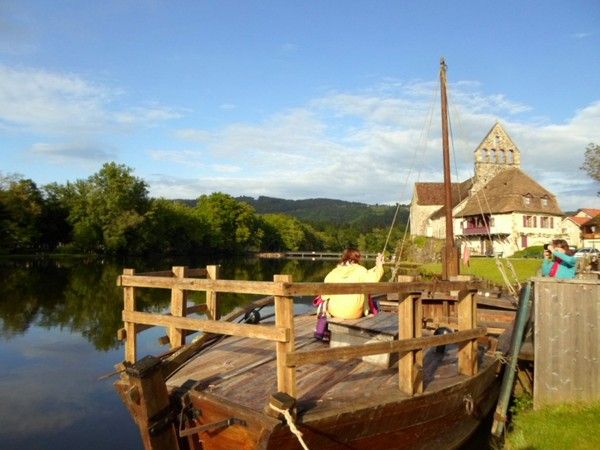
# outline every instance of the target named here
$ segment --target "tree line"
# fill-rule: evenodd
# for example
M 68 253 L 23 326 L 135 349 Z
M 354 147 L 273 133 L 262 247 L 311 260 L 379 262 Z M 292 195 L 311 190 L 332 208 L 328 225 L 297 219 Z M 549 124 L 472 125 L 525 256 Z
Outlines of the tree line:
M 199 196 L 194 203 L 149 197 L 147 182 L 133 175 L 132 168 L 112 162 L 103 165 L 99 171 L 87 178 L 64 184 L 52 183 L 39 187 L 31 180 L 18 175 L 0 175 L 0 254 L 47 253 L 55 252 L 112 255 L 188 255 L 208 253 L 231 254 L 260 251 L 287 251 L 306 250 L 339 251 L 349 245 L 355 245 L 365 251 L 381 251 L 386 240 L 395 243 L 402 235 L 402 227 L 394 227 L 388 240 L 388 229 L 376 225 L 380 219 L 373 220 L 364 215 L 358 221 L 335 221 L 330 219 L 307 221 L 280 212 L 258 213 L 245 196 L 238 199 L 220 192 Z M 395 207 L 376 206 L 374 216 L 391 216 Z

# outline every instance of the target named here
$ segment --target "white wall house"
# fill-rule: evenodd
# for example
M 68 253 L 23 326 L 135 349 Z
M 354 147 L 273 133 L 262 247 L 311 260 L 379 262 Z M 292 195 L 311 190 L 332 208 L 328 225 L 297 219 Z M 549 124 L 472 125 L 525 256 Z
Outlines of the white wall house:
M 517 251 L 535 245 L 541 245 L 557 238 L 565 238 L 562 228 L 563 216 L 555 196 L 520 169 L 520 152 L 500 124 L 496 123 L 475 151 L 475 177 L 464 182 L 453 184 L 453 228 L 456 239 L 460 241 L 463 248 L 468 245 L 472 255 L 486 255 L 499 254 L 510 256 Z M 411 206 L 411 234 L 445 238 L 445 217 L 443 206 L 443 183 L 415 183 L 415 193 L 421 192 L 421 196 L 414 194 Z M 429 213 L 433 208 L 432 200 L 442 199 L 433 213 Z M 428 205 L 417 203 L 424 200 L 430 200 Z M 434 189 L 439 189 L 442 194 L 436 193 Z

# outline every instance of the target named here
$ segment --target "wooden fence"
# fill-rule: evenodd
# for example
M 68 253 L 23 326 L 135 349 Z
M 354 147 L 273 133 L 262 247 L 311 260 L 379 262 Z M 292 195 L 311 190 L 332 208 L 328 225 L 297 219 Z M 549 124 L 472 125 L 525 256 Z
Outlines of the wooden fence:
M 584 402 L 600 400 L 600 280 L 558 280 L 551 278 L 534 278 L 535 299 L 534 306 L 534 348 L 535 360 L 534 383 L 534 408 L 539 408 L 546 405 L 567 402 Z
M 423 350 L 432 346 L 459 343 L 458 360 L 459 373 L 469 375 L 477 374 L 477 339 L 486 333 L 485 328 L 476 328 L 476 306 L 474 295 L 480 287 L 479 283 L 468 281 L 406 282 L 384 283 L 294 283 L 290 275 L 275 275 L 273 282 L 219 280 L 217 266 L 209 266 L 205 269 L 189 269 L 185 267 L 173 267 L 171 271 L 137 274 L 131 269 L 125 269 L 117 282 L 124 290 L 123 329 L 118 333 L 125 341 L 125 360 L 131 364 L 137 360 L 137 333 L 154 326 L 162 326 L 168 330 L 168 340 L 172 348 L 184 346 L 189 331 L 201 331 L 208 334 L 220 334 L 269 340 L 274 342 L 277 362 L 277 390 L 296 398 L 296 367 L 310 362 L 327 361 L 387 353 L 399 353 L 399 388 L 410 395 L 422 392 Z M 294 312 L 293 296 L 313 296 L 321 294 L 347 294 L 351 293 L 391 294 L 398 299 L 399 340 L 385 342 L 316 350 L 295 351 Z M 274 297 L 275 325 L 237 323 L 221 320 L 218 307 L 220 292 L 264 295 Z M 438 293 L 446 300 L 456 304 L 458 332 L 439 336 L 421 336 L 423 320 L 423 304 L 431 301 Z M 136 310 L 136 290 L 142 288 L 171 289 L 170 314 L 154 314 Z M 206 291 L 207 305 L 186 307 L 187 291 Z M 191 312 L 205 312 L 207 317 L 186 317 Z

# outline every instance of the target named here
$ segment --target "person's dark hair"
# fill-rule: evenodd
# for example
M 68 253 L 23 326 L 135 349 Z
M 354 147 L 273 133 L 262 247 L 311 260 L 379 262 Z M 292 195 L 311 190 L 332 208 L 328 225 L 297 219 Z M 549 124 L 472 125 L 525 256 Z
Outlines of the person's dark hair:
M 349 262 L 358 263 L 360 260 L 361 256 L 360 251 L 354 248 L 348 248 L 344 250 L 344 251 L 341 258 L 340 263 L 344 263 Z
M 562 248 L 567 255 L 572 256 L 573 254 L 572 250 L 570 249 L 568 244 L 566 240 L 562 239 L 556 239 L 551 242 L 554 247 L 558 247 Z

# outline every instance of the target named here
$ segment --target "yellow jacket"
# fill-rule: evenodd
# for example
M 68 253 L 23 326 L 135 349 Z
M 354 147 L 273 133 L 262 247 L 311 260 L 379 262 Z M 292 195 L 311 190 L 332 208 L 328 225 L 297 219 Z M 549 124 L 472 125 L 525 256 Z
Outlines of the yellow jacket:
M 357 319 L 369 313 L 368 296 L 364 294 L 351 294 L 329 295 L 322 295 L 323 300 L 328 300 L 328 313 L 333 317 L 345 319 Z M 335 268 L 325 277 L 324 282 L 335 283 L 349 283 L 378 282 L 381 278 L 384 272 L 383 267 L 378 265 L 368 270 L 364 267 L 355 263 L 349 264 L 340 264 Z

